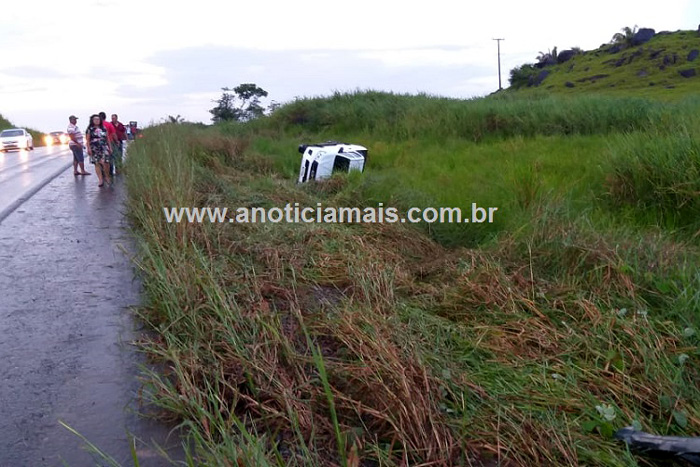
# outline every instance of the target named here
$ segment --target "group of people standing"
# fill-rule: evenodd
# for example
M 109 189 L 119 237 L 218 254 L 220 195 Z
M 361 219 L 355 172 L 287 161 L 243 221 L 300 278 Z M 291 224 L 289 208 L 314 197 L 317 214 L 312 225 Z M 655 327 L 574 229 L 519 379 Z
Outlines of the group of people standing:
M 120 122 L 116 114 L 112 114 L 111 121 L 106 121 L 106 115 L 103 111 L 91 116 L 84 135 L 77 126 L 77 117 L 72 114 L 69 118 L 69 125 L 67 130 L 70 140 L 69 145 L 74 157 L 73 165 L 74 169 L 74 175 L 91 175 L 84 169 L 84 159 L 83 148 L 86 148 L 91 163 L 95 165 L 95 170 L 98 177 L 98 186 L 102 187 L 106 183 L 111 186 L 114 175 L 118 174 L 122 166 L 124 146 L 127 136 L 126 127 Z

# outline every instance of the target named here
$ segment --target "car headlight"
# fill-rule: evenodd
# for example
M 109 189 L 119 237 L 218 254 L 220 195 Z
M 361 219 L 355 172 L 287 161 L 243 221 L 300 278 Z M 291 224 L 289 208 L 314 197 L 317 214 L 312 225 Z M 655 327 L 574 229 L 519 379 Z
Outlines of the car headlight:
M 44 141 L 47 146 L 51 146 L 53 143 L 53 138 L 50 136 L 45 136 L 44 139 Z

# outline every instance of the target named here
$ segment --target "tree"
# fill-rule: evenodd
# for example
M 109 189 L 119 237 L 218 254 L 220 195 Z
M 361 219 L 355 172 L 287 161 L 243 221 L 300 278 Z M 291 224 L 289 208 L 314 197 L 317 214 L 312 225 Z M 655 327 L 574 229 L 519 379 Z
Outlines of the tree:
M 267 109 L 268 116 L 269 115 L 273 113 L 278 109 L 280 108 L 281 104 L 276 101 L 272 100 Z
M 612 43 L 617 44 L 623 44 L 630 45 L 638 29 L 638 25 L 635 25 L 634 28 L 626 27 L 622 28 L 620 32 L 616 33 L 612 38 Z
M 557 60 L 558 55 L 558 51 L 556 46 L 547 52 L 540 51 L 536 59 L 539 64 L 545 66 L 551 64 L 555 64 Z
M 177 116 L 168 115 L 168 120 L 167 118 L 168 123 L 172 123 L 179 124 L 184 123 L 185 120 L 184 119 L 179 113 Z
M 230 93 L 232 90 L 226 87 L 222 88 L 223 93 L 219 100 L 215 101 L 218 105 L 209 111 L 213 116 L 212 121 L 216 123 L 224 121 L 240 121 L 240 111 L 235 106 L 236 97 Z
M 243 83 L 232 89 L 226 87 L 222 89 L 223 93 L 220 99 L 216 100 L 217 106 L 209 111 L 213 115 L 212 119 L 215 123 L 223 121 L 248 121 L 263 116 L 265 112 L 265 110 L 260 103 L 260 98 L 267 97 L 268 92 L 253 83 Z
M 536 68 L 533 64 L 524 64 L 511 70 L 510 69 L 510 74 L 509 81 L 512 88 L 517 89 L 530 85 L 531 80 L 538 72 Z

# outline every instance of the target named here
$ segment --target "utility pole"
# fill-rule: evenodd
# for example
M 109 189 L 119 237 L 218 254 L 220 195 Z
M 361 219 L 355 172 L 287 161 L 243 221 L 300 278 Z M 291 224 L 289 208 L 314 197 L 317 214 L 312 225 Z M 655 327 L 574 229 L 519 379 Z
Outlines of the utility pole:
M 502 88 L 501 81 L 501 71 L 500 50 L 500 41 L 506 40 L 503 38 L 495 38 L 497 39 L 492 39 L 496 41 L 497 41 L 498 51 L 498 65 L 499 85 L 499 90 L 503 89 Z

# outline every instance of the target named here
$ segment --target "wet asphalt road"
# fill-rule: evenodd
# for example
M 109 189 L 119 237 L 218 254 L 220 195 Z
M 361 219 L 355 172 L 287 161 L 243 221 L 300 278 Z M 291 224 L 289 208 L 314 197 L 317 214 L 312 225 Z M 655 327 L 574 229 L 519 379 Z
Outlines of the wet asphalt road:
M 180 446 L 176 435 L 168 436 L 170 428 L 137 416 L 138 366 L 143 361 L 130 344 L 138 335 L 137 325 L 127 307 L 138 304 L 140 288 L 129 260 L 121 250 L 130 245 L 124 230 L 125 222 L 121 212 L 126 189 L 119 179 L 113 188 L 97 188 L 96 175 L 75 178 L 69 168 L 0 222 L 0 466 L 76 466 L 97 465 L 92 457 L 85 452 L 81 440 L 57 423 L 65 422 L 124 465 L 131 465 L 127 432 L 145 441 L 155 440 L 159 445 Z M 150 466 L 169 465 L 148 446 L 139 445 L 141 465 Z
M 12 209 L 21 198 L 25 197 L 41 186 L 43 180 L 72 164 L 72 154 L 68 146 L 54 146 L 50 147 L 38 147 L 31 151 L 23 150 L 0 153 L 0 221 L 8 210 Z

